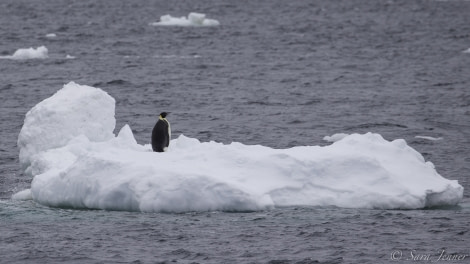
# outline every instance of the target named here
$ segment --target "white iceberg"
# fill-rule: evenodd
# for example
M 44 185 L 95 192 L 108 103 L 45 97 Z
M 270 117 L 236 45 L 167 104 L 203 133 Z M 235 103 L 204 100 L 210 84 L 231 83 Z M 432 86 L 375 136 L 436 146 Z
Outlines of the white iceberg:
M 177 212 L 214 210 L 247 211 L 289 206 L 333 206 L 353 208 L 408 209 L 458 204 L 463 194 L 463 188 L 457 181 L 444 179 L 436 171 L 432 163 L 425 161 L 422 155 L 407 145 L 403 139 L 388 141 L 374 133 L 345 135 L 329 146 L 302 146 L 286 149 L 275 149 L 259 145 L 246 145 L 239 143 L 224 144 L 213 142 L 203 142 L 182 135 L 171 141 L 169 151 L 164 153 L 152 152 L 150 146 L 137 143 L 129 126 L 125 124 L 116 137 L 113 133 L 116 121 L 114 116 L 115 102 L 113 98 L 100 89 L 71 82 L 49 98 L 39 103 L 27 113 L 24 124 L 19 135 L 20 161 L 26 173 L 33 177 L 31 188 L 14 195 L 14 199 L 32 199 L 40 204 L 57 207 L 156 212 Z
M 462 52 L 465 53 L 470 53 L 470 48 L 469 48 L 464 51 Z
M 15 51 L 13 55 L 9 56 L 0 56 L 0 59 L 11 59 L 16 60 L 37 59 L 44 59 L 48 58 L 48 49 L 44 46 L 39 46 L 41 47 L 33 48 L 19 49 Z
M 212 19 L 208 19 L 205 14 L 192 12 L 193 13 L 189 13 L 188 17 L 174 17 L 168 14 L 160 17 L 160 21 L 151 23 L 148 25 L 155 26 L 216 26 L 220 25 L 219 21 Z

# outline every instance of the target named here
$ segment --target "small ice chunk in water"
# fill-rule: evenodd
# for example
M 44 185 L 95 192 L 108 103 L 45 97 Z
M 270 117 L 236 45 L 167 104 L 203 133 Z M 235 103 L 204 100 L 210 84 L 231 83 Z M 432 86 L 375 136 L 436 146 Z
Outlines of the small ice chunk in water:
M 24 60 L 29 59 L 44 59 L 48 58 L 48 50 L 45 46 L 41 46 L 36 48 L 32 48 L 19 49 L 15 51 L 13 55 L 9 56 L 0 56 L 0 59 Z
M 188 17 L 174 17 L 168 14 L 161 17 L 159 22 L 154 22 L 149 24 L 149 25 L 156 26 L 216 26 L 220 25 L 219 21 L 212 19 L 208 19 L 205 14 L 193 12 L 188 14 Z
M 417 136 L 414 137 L 416 138 L 423 139 L 427 140 L 434 141 L 442 140 L 444 138 L 440 137 L 436 137 L 424 136 L 417 135 Z

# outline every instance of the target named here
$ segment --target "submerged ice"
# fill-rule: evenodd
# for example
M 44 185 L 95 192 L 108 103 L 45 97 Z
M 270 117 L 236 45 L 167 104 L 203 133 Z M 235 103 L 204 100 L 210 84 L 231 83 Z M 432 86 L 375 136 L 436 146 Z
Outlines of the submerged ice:
M 155 26 L 217 26 L 220 24 L 217 20 L 211 19 L 206 18 L 206 14 L 191 12 L 193 13 L 189 13 L 187 17 L 174 17 L 168 14 L 160 17 L 160 21 L 156 22 L 150 23 L 150 25 Z
M 113 98 L 100 89 L 71 82 L 49 98 L 39 103 L 27 113 L 24 124 L 19 135 L 20 161 L 26 173 L 33 177 L 30 189 L 14 195 L 16 199 L 31 199 L 43 205 L 62 207 L 155 212 L 174 212 L 220 210 L 244 211 L 286 206 L 333 206 L 353 208 L 403 208 L 410 209 L 444 205 L 455 205 L 462 199 L 463 189 L 457 182 L 443 178 L 436 171 L 432 163 L 425 161 L 421 154 L 409 147 L 403 139 L 388 141 L 378 134 L 344 134 L 328 139 L 335 142 L 325 147 L 315 146 L 302 146 L 286 149 L 275 149 L 259 145 L 246 145 L 239 143 L 223 144 L 215 142 L 203 142 L 182 135 L 171 141 L 169 151 L 164 153 L 152 152 L 150 146 L 137 144 L 129 125 L 124 126 L 117 135 L 113 134 L 116 121 L 114 116 L 115 102 Z

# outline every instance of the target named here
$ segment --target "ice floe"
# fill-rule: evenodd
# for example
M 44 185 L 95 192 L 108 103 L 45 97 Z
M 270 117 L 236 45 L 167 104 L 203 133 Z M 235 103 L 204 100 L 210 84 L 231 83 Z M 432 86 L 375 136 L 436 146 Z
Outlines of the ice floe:
M 216 26 L 220 25 L 219 21 L 218 21 L 214 19 L 208 19 L 205 14 L 192 12 L 186 17 L 174 17 L 168 14 L 160 17 L 160 21 L 158 22 L 154 22 L 150 23 L 150 25 L 155 26 L 197 26 L 195 27 L 202 26 Z
M 37 59 L 44 59 L 48 58 L 48 49 L 44 46 L 39 46 L 41 47 L 33 48 L 24 48 L 16 50 L 13 55 L 9 56 L 0 56 L 0 59 L 11 59 L 16 60 Z
M 333 206 L 351 208 L 409 209 L 458 204 L 463 195 L 463 187 L 456 181 L 443 178 L 435 169 L 432 163 L 424 160 L 423 156 L 401 139 L 389 141 L 378 134 L 340 134 L 326 139 L 335 142 L 327 146 L 300 146 L 287 149 L 276 149 L 260 145 L 247 145 L 235 142 L 228 144 L 213 142 L 204 142 L 182 135 L 171 141 L 169 151 L 162 153 L 152 152 L 149 144 L 142 145 L 137 143 L 129 126 L 125 125 L 116 136 L 113 132 L 115 127 L 115 100 L 101 89 L 70 82 L 50 97 L 37 104 L 27 113 L 18 140 L 20 151 L 20 162 L 26 174 L 33 177 L 31 188 L 14 195 L 13 199 L 32 199 L 40 204 L 57 207 L 154 212 L 177 212 L 219 210 L 237 211 L 260 210 L 288 206 Z

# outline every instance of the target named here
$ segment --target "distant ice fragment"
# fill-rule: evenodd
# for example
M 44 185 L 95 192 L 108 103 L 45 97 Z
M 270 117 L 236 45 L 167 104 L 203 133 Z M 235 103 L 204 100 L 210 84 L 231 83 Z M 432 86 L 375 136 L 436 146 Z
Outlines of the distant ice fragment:
M 160 17 L 160 21 L 151 23 L 148 25 L 157 26 L 212 26 L 216 26 L 220 25 L 219 21 L 212 19 L 208 19 L 205 14 L 192 12 L 188 14 L 188 17 L 174 17 L 168 14 Z
M 437 137 L 424 136 L 420 136 L 418 135 L 414 137 L 416 138 L 423 139 L 427 140 L 434 141 L 442 140 L 444 138 L 440 137 L 435 138 Z
M 66 55 L 66 59 L 74 59 L 77 57 L 73 56 L 72 56 L 68 54 Z
M 466 49 L 468 50 L 463 51 L 463 53 L 470 53 L 470 48 Z
M 48 58 L 48 50 L 45 46 L 41 46 L 36 48 L 18 49 L 13 55 L 9 56 L 0 56 L 0 59 L 10 59 L 16 60 L 37 59 L 44 59 Z
M 45 35 L 47 36 L 45 37 L 50 38 L 55 38 L 58 36 L 54 33 L 50 33 Z

